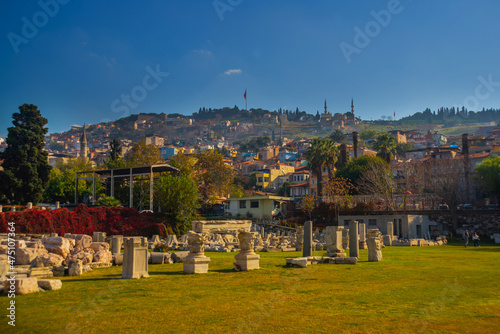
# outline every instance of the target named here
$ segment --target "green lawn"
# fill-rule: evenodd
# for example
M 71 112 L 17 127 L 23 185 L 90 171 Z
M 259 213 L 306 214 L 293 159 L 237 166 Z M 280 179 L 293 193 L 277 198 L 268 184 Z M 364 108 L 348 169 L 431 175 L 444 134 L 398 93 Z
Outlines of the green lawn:
M 383 249 L 384 261 L 376 263 L 367 263 L 367 250 L 361 250 L 360 259 L 357 265 L 314 265 L 304 269 L 284 267 L 285 258 L 299 256 L 299 252 L 289 253 L 261 253 L 261 270 L 249 272 L 234 272 L 232 266 L 234 253 L 206 253 L 212 260 L 209 274 L 182 275 L 182 264 L 149 265 L 150 278 L 137 280 L 121 280 L 121 267 L 102 269 L 73 278 L 63 278 L 63 289 L 16 297 L 17 314 L 15 332 L 8 324 L 5 316 L 8 298 L 0 297 L 1 320 L 0 333 L 276 333 L 498 333 L 500 329 L 500 247 L 492 245 L 465 248 L 457 244 L 431 247 L 390 247 Z

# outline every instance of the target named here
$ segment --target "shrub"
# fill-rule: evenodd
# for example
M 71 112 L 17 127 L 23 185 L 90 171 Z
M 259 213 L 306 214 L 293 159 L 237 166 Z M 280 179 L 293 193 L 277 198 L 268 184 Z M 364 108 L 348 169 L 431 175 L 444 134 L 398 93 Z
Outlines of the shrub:
M 151 213 L 145 214 L 141 214 L 134 208 L 110 207 L 100 207 L 90 208 L 81 203 L 73 211 L 63 208 L 50 211 L 40 210 L 28 210 L 16 212 L 6 212 L 0 213 L 0 233 L 7 233 L 8 223 L 15 221 L 16 233 L 57 233 L 62 236 L 66 233 L 86 234 L 91 235 L 96 231 L 105 232 L 109 235 L 118 234 L 129 236 L 139 235 L 140 236 L 150 236 L 154 234 L 158 234 L 164 236 L 168 234 L 172 234 L 172 228 L 163 215 Z

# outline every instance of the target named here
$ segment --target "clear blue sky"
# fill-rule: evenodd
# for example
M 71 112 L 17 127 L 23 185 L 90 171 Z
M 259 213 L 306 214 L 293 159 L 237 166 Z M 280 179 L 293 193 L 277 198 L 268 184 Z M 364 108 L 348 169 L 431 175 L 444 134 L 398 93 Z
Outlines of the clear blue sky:
M 437 1 L 423 0 L 379 1 L 252 1 L 248 0 L 194 1 L 98 1 L 58 0 L 64 4 L 46 7 L 47 15 L 37 1 L 2 1 L 0 27 L 0 135 L 5 136 L 12 120 L 11 116 L 23 102 L 36 104 L 49 121 L 49 132 L 66 131 L 72 124 L 95 123 L 119 118 L 129 113 L 152 112 L 191 114 L 201 107 L 244 106 L 243 92 L 248 89 L 248 108 L 282 108 L 306 110 L 311 113 L 322 111 L 325 98 L 331 112 L 349 112 L 351 98 L 355 99 L 355 113 L 363 119 L 376 119 L 396 113 L 396 119 L 428 108 L 463 105 L 500 108 L 500 2 L 493 0 L 476 1 L 470 0 Z M 369 41 L 357 38 L 355 28 L 369 34 Z M 372 11 L 383 11 L 377 24 Z M 149 73 L 159 68 L 157 81 Z M 342 47 L 355 51 L 346 57 Z M 480 76 L 494 83 L 484 86 Z M 120 96 L 132 94 L 128 104 Z M 41 0 L 53 4 L 55 0 Z

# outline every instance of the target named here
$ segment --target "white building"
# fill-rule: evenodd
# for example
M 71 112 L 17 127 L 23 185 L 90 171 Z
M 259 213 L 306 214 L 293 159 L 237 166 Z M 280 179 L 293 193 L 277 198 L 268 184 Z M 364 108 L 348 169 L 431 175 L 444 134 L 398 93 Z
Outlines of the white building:
M 339 216 L 339 225 L 349 226 L 348 225 L 350 221 L 356 221 L 366 224 L 366 229 L 378 228 L 383 235 L 387 234 L 387 222 L 393 222 L 393 234 L 398 236 L 398 238 L 408 239 L 425 238 L 429 232 L 430 221 L 428 215 L 419 215 L 397 214 L 394 215 L 343 215 Z

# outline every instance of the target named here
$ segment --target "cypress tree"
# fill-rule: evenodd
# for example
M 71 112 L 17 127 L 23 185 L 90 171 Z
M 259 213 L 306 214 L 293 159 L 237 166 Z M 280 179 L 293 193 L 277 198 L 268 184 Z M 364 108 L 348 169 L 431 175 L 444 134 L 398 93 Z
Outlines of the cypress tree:
M 8 128 L 8 134 L 6 141 L 8 145 L 4 152 L 0 153 L 0 159 L 4 160 L 2 166 L 4 170 L 0 172 L 0 193 L 3 198 L 17 204 L 25 204 L 29 202 L 36 204 L 42 200 L 43 191 L 48 184 L 51 167 L 48 163 L 48 152 L 43 150 L 45 144 L 44 137 L 48 130 L 44 127 L 47 123 L 47 119 L 43 117 L 37 106 L 30 104 L 24 104 L 19 107 L 19 112 L 13 113 L 13 127 Z

